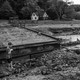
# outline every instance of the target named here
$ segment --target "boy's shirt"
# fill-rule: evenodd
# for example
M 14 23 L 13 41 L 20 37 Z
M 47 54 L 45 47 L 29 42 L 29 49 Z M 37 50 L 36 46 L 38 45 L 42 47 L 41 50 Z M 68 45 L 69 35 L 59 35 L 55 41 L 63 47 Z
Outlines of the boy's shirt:
M 7 48 L 7 58 L 11 58 L 12 57 L 12 53 L 13 49 L 9 48 Z

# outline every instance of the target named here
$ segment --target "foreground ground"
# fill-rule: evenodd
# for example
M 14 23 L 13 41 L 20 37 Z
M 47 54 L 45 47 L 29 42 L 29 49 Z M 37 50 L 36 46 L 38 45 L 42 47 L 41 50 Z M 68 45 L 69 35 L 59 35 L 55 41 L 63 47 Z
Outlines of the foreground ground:
M 20 73 L 16 75 L 11 75 L 8 77 L 7 77 L 0 79 L 1 80 L 80 80 L 80 55 L 74 52 L 75 51 L 67 50 L 65 47 L 64 49 L 56 50 L 51 52 L 47 54 L 44 54 L 41 58 L 40 57 L 38 61 L 31 65 L 32 64 L 27 64 L 27 63 L 25 60 L 24 63 L 18 62 L 14 63 L 14 72 L 16 72 L 16 71 Z M 69 27 L 67 28 L 74 27 L 80 27 L 79 25 L 80 25 L 80 24 L 74 24 L 75 25 L 69 24 L 58 24 L 54 25 L 51 24 L 47 25 L 39 25 L 33 26 L 35 25 L 31 26 L 33 25 L 26 25 L 26 27 L 35 28 L 48 33 L 48 28 L 50 25 L 50 28 L 58 28 Z M 5 65 L 7 64 L 2 64 L 4 65 L 0 68 L 1 70 L 0 72 L 5 73 L 6 73 L 11 71 L 7 71 L 9 70 L 5 68 Z M 61 35 L 63 35 L 61 31 L 60 33 L 56 34 L 60 36 L 59 34 L 61 33 Z M 20 72 L 21 69 L 25 70 L 22 72 Z M 73 33 L 70 31 L 72 33 L 68 33 L 68 35 L 70 35 Z M 0 25 L 5 25 L 6 23 L 2 24 Z M 35 67 L 31 67 L 35 65 L 36 65 Z M 51 33 L 49 33 L 49 34 L 54 35 Z M 42 66 L 37 66 L 40 65 Z M 54 33 L 54 29 L 53 32 Z
M 19 69 L 21 70 L 22 68 L 26 68 L 25 69 L 24 71 L 19 73 L 19 74 L 8 76 L 10 77 L 6 77 L 1 79 L 0 80 L 80 80 L 80 55 L 79 55 L 72 51 L 62 50 L 55 50 L 55 51 L 45 54 L 39 59 L 37 63 L 35 62 L 34 66 L 35 65 L 41 64 L 40 68 L 39 66 L 31 67 L 33 68 L 26 66 L 27 62 L 24 63 L 24 64 L 20 62 L 17 62 L 20 64 L 15 63 L 14 66 L 14 71 L 17 70 L 19 71 Z M 2 73 L 4 69 L 5 71 L 4 71 L 6 74 L 6 69 L 5 68 L 1 68 L 3 69 L 2 71 Z

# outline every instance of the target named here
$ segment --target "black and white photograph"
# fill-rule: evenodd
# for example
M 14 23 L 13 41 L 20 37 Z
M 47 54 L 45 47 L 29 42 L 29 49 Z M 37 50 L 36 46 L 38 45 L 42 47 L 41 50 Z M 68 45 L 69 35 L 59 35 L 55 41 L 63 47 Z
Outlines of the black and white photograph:
M 0 80 L 80 80 L 80 0 L 0 0 Z

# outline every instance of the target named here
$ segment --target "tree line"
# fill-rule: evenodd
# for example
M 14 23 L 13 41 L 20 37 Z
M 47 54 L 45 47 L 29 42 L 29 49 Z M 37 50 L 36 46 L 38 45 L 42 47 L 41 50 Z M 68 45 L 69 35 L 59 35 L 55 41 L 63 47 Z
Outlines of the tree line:
M 74 18 L 75 8 L 74 7 L 69 5 L 68 2 L 66 2 L 59 0 L 61 1 L 57 0 L 0 0 L 0 19 L 9 19 L 11 17 L 18 16 L 20 20 L 21 19 L 30 19 L 33 12 L 38 13 L 36 14 L 40 15 L 44 12 L 46 12 L 48 14 L 49 18 L 50 19 L 55 20 L 56 19 L 60 20 L 63 19 L 67 20 L 65 19 L 73 19 Z

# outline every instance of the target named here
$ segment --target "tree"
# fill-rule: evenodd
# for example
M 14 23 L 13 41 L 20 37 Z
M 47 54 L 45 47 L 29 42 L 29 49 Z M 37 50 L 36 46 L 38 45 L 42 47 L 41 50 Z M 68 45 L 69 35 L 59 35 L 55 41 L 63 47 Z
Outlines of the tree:
M 48 15 L 51 17 L 51 19 L 57 19 L 60 20 L 63 19 L 63 15 L 65 15 L 68 16 L 67 18 L 69 18 L 69 17 L 72 18 L 72 13 L 76 12 L 74 11 L 73 7 L 72 8 L 70 4 L 72 4 L 72 2 L 68 2 L 68 0 L 66 0 L 66 2 L 63 1 L 62 0 L 50 0 L 48 1 L 49 8 L 47 10 Z M 71 15 L 69 16 L 69 15 Z M 68 14 L 68 15 L 67 15 Z M 71 16 L 71 17 L 70 16 Z
M 51 18 L 52 19 L 58 18 L 59 20 L 62 19 L 62 16 L 64 13 L 65 8 L 68 6 L 67 3 L 61 0 L 60 1 L 58 0 L 39 0 L 38 3 L 38 4 L 43 10 L 44 8 L 44 12 L 45 10 Z M 54 14 L 54 15 L 53 16 L 53 14 Z
M 38 0 L 38 2 L 37 2 L 41 9 L 44 9 L 45 13 L 47 11 L 50 5 L 49 4 L 49 0 Z
M 12 8 L 9 2 L 6 0 L 2 5 L 0 9 L 0 17 L 2 18 L 6 18 L 7 19 L 11 16 L 15 15 L 16 14 L 14 10 Z
M 72 8 L 70 8 L 67 1 L 69 0 L 66 0 L 66 2 L 64 2 L 60 0 L 0 0 L 0 14 L 2 18 L 6 17 L 7 18 L 16 14 L 18 16 L 20 17 L 18 18 L 26 18 L 30 19 L 30 17 L 33 12 L 38 12 L 36 13 L 41 14 L 42 11 L 43 13 L 43 11 L 47 13 L 51 19 L 58 19 L 58 20 L 62 19 L 64 14 L 69 14 L 67 15 L 68 17 L 70 13 L 71 16 L 72 10 L 73 12 Z M 66 9 L 68 10 L 65 10 Z
M 30 9 L 28 8 L 30 7 L 23 7 L 20 12 L 21 14 L 21 18 L 26 19 L 30 19 L 31 13 L 32 13 Z
M 19 18 L 21 16 L 20 12 L 24 5 L 24 1 L 26 0 L 9 0 L 10 3 L 13 9 L 16 13 L 17 16 L 18 14 Z
M 80 11 L 80 5 L 72 5 L 74 8 L 76 12 Z
M 31 19 L 30 18 L 31 14 L 34 12 L 39 12 L 40 10 L 40 8 L 37 3 L 37 0 L 25 0 L 24 5 L 20 12 L 21 13 L 23 18 Z
M 29 8 L 32 12 L 35 12 L 37 9 L 38 5 L 37 4 L 37 0 L 25 0 L 24 4 L 24 8 L 25 7 Z
M 0 8 L 4 2 L 4 0 L 0 0 Z
M 50 5 L 51 3 L 51 5 L 48 10 L 52 10 L 55 14 L 58 19 L 58 20 L 62 19 L 62 16 L 64 13 L 65 8 L 68 6 L 66 2 L 62 1 L 55 0 L 51 0 L 49 3 Z
M 75 10 L 72 6 L 68 6 L 65 10 L 65 12 L 66 18 L 71 19 L 73 19 L 75 15 Z

